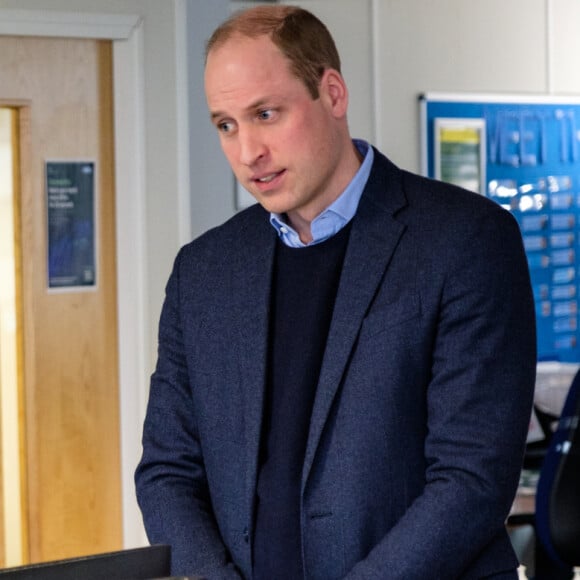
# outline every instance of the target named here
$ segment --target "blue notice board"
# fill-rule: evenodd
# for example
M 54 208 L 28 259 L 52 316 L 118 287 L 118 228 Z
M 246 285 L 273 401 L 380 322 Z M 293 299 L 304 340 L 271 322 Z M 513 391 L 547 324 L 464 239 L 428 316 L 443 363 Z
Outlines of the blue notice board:
M 457 95 L 429 93 L 420 97 L 422 140 L 422 170 L 425 175 L 458 184 L 488 197 L 512 212 L 520 225 L 530 269 L 536 307 L 539 361 L 580 362 L 580 331 L 578 327 L 578 305 L 580 286 L 580 98 L 541 97 L 505 95 Z

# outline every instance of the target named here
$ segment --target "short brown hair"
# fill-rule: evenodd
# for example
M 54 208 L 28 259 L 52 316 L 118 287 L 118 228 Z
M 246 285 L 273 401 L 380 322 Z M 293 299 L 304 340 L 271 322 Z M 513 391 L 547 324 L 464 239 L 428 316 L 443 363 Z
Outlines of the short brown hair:
M 226 43 L 236 33 L 252 38 L 267 34 L 273 42 L 289 60 L 292 72 L 305 84 L 313 99 L 318 98 L 320 80 L 325 70 L 331 68 L 340 72 L 340 58 L 334 41 L 326 26 L 315 16 L 308 11 L 298 7 L 279 5 L 265 6 L 261 5 L 234 14 L 216 29 L 206 44 L 206 59 L 211 50 Z

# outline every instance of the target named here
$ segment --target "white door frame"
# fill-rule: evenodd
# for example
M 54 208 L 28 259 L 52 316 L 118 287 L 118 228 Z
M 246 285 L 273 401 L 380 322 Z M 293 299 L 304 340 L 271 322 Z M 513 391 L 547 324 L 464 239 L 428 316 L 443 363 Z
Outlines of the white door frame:
M 146 540 L 134 492 L 133 473 L 140 450 L 140 433 L 145 406 L 147 378 L 144 373 L 147 366 L 145 333 L 146 321 L 146 287 L 145 187 L 146 165 L 144 130 L 145 124 L 143 74 L 144 70 L 143 47 L 143 19 L 136 15 L 0 9 L 0 35 L 41 36 L 108 39 L 113 42 L 116 201 L 116 233 L 119 364 L 122 500 L 124 547 L 132 547 L 145 544 Z

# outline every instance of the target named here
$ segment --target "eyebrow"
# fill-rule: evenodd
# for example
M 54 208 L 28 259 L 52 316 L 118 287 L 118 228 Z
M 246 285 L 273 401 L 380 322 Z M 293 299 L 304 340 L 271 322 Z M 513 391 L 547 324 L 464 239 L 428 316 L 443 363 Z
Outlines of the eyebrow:
M 270 97 L 268 98 L 262 98 L 252 103 L 244 109 L 245 112 L 250 111 L 261 108 L 271 102 L 274 97 Z M 214 111 L 210 113 L 210 117 L 213 122 L 216 118 L 225 117 L 227 118 L 229 116 L 227 113 L 220 111 Z

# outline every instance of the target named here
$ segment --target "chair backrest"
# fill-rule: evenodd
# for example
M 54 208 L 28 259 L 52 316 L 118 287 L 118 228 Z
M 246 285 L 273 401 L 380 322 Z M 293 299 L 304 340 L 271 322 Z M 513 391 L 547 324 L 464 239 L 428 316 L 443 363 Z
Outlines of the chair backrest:
M 536 497 L 536 528 L 539 539 L 548 555 L 557 563 L 566 567 L 580 566 L 580 429 L 579 425 L 580 407 L 580 370 L 573 380 L 558 423 L 558 427 L 553 436 L 540 472 Z
M 170 547 L 165 545 L 156 545 L 142 548 L 131 549 L 57 561 L 22 566 L 0 570 L 0 580 L 143 580 L 166 577 L 170 575 Z

